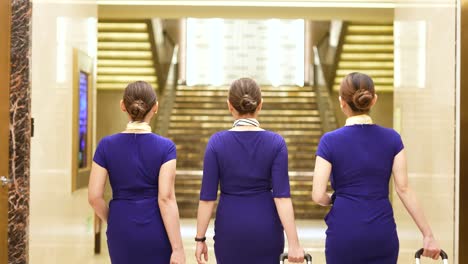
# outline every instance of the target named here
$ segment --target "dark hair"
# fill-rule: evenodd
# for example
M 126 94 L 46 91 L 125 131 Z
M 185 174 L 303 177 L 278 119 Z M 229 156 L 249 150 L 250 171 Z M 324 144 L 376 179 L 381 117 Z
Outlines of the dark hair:
M 369 112 L 372 105 L 372 102 L 375 96 L 375 90 L 373 80 L 367 75 L 362 73 L 354 72 L 347 75 L 343 80 L 341 84 L 340 91 L 340 95 L 342 99 L 348 104 L 353 112 L 358 113 L 365 113 Z
M 156 103 L 157 101 L 157 97 L 155 92 L 153 88 L 149 83 L 142 81 L 138 81 L 128 84 L 124 92 L 123 100 L 126 110 L 134 122 L 135 121 L 142 121 Z
M 254 80 L 249 78 L 241 78 L 234 81 L 231 85 L 229 91 L 228 100 L 237 111 L 241 115 L 254 113 L 261 102 L 262 98 L 260 88 Z

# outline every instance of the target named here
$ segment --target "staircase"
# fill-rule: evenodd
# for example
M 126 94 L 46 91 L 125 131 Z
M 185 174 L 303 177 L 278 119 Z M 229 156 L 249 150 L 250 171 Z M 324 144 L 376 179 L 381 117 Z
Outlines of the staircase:
M 360 72 L 365 73 L 373 78 L 375 85 L 376 91 L 393 91 L 394 44 L 393 31 L 393 23 L 371 23 L 349 22 L 345 24 L 344 33 L 345 34 L 342 49 L 340 54 L 333 86 L 334 91 L 338 91 L 343 77 L 352 72 Z
M 232 125 L 233 119 L 227 108 L 226 101 L 228 87 L 184 86 L 179 86 L 175 93 L 175 99 L 170 117 L 169 128 L 166 135 L 176 143 L 178 154 L 178 168 L 176 180 L 176 193 L 181 217 L 196 217 L 201 181 L 204 151 L 207 143 L 211 135 L 218 131 L 230 129 Z M 282 135 L 287 143 L 289 152 L 289 165 L 292 195 L 297 218 L 319 218 L 323 217 L 327 209 L 314 204 L 311 200 L 312 176 L 315 161 L 314 157 L 318 142 L 322 132 L 320 117 L 317 109 L 316 96 L 311 87 L 302 87 L 289 86 L 285 87 L 262 87 L 262 94 L 265 102 L 259 118 L 263 128 L 276 132 Z
M 98 62 L 97 85 L 97 90 L 121 90 L 125 88 L 128 83 L 139 80 L 149 82 L 155 89 L 158 87 L 153 54 L 151 34 L 150 21 L 111 21 L 105 20 L 98 22 Z

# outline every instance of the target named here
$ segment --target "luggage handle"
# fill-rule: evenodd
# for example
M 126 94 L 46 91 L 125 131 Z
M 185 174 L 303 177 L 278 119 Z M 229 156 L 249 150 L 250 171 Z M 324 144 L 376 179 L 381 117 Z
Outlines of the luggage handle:
M 312 256 L 309 254 L 304 254 L 304 260 L 306 260 L 307 264 L 312 264 Z M 288 253 L 284 253 L 280 255 L 280 264 L 284 264 L 284 262 L 288 257 Z
M 420 259 L 424 251 L 424 249 L 422 248 L 415 253 L 416 264 L 420 264 Z M 447 253 L 443 250 L 440 251 L 440 256 L 442 259 L 444 264 L 448 264 L 448 257 Z

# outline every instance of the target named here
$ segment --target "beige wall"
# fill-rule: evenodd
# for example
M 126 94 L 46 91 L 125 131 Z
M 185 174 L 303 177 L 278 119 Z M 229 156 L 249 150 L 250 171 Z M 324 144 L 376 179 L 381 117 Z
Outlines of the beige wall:
M 393 126 L 393 111 L 394 97 L 392 92 L 378 92 L 377 90 L 378 100 L 370 114 L 372 118 L 375 123 L 385 127 L 392 128 Z M 346 116 L 341 112 L 340 106 L 338 102 L 338 98 L 339 94 L 336 92 L 332 92 L 333 107 L 335 108 L 335 112 L 339 128 L 344 125 L 346 121 Z
M 124 90 L 99 90 L 97 93 L 97 109 L 96 113 L 97 117 L 96 128 L 96 138 L 98 143 L 104 136 L 114 134 L 120 132 L 124 130 L 128 121 L 128 117 L 125 113 L 121 111 L 119 105 L 123 95 Z
M 30 263 L 56 263 L 57 254 L 62 253 L 57 247 L 62 243 L 67 243 L 67 236 L 79 232 L 89 233 L 89 238 L 85 241 L 69 241 L 77 244 L 76 252 L 66 252 L 71 259 L 81 253 L 83 242 L 88 246 L 87 251 L 92 252 L 93 240 L 92 229 L 85 226 L 93 216 L 91 208 L 83 213 L 76 210 L 76 203 L 75 196 L 70 193 L 71 188 L 72 118 L 72 89 L 73 85 L 72 70 L 73 66 L 72 55 L 73 48 L 78 48 L 94 58 L 96 53 L 97 5 L 95 0 L 80 1 L 76 4 L 67 0 L 47 1 L 33 1 L 32 26 L 32 70 L 32 115 L 35 119 L 35 133 L 32 139 L 31 154 L 31 174 L 30 247 Z M 80 229 L 72 228 L 71 223 L 79 223 Z M 87 202 L 83 199 L 80 203 Z
M 454 219 L 455 195 L 455 112 L 456 70 L 455 66 L 456 14 L 455 0 L 440 0 L 429 6 L 420 6 L 421 1 L 416 1 L 413 7 L 396 7 L 395 12 L 395 84 L 394 105 L 395 111 L 394 126 L 401 132 L 408 158 L 408 169 L 410 186 L 415 190 L 435 234 L 441 245 L 448 252 L 451 263 L 455 263 L 454 258 L 454 234 L 455 230 Z M 394 193 L 394 209 L 399 230 L 408 228 L 414 232 L 399 235 L 409 238 L 401 246 L 400 263 L 411 263 L 412 259 L 411 253 L 422 245 L 421 235 L 402 204 Z

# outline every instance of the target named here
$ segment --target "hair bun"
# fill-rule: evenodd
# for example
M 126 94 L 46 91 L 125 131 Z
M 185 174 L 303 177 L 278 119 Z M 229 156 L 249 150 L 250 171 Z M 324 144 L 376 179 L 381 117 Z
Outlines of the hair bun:
M 256 110 L 257 106 L 257 102 L 248 94 L 244 94 L 240 101 L 240 105 L 239 105 L 242 111 L 247 112 L 253 112 Z
M 148 109 L 146 104 L 143 100 L 139 99 L 140 100 L 135 100 L 130 106 L 128 110 L 130 115 L 131 116 L 133 120 L 139 120 L 143 119 L 146 114 Z
M 353 103 L 355 107 L 359 110 L 363 112 L 366 112 L 370 110 L 373 98 L 374 97 L 371 92 L 365 89 L 359 89 L 354 93 L 353 98 Z

